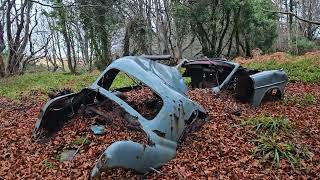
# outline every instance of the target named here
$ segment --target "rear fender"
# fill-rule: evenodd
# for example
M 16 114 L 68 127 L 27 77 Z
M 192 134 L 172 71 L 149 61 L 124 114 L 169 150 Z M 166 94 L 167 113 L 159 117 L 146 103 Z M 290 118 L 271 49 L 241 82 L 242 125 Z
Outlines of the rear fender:
M 176 146 L 170 147 L 157 144 L 151 146 L 130 141 L 119 141 L 110 145 L 99 158 L 91 173 L 91 177 L 95 177 L 99 175 L 103 171 L 107 169 L 117 168 L 121 167 L 123 168 L 132 169 L 138 172 L 143 173 L 149 172 L 151 168 L 157 168 L 164 164 L 170 160 L 175 157 L 176 151 Z

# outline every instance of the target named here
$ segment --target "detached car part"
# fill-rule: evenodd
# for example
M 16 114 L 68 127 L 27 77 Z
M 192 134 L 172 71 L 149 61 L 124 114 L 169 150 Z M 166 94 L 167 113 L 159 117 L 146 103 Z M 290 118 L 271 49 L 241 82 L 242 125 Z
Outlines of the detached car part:
M 243 68 L 240 64 L 225 60 L 221 59 L 202 59 L 198 60 L 185 61 L 181 66 L 187 68 L 183 76 L 186 77 L 191 77 L 191 86 L 194 88 L 211 88 L 215 93 L 219 93 L 223 89 L 228 89 L 233 90 L 237 99 L 244 102 L 246 101 L 250 101 L 254 107 L 259 106 L 262 100 L 267 93 L 275 93 L 279 98 L 283 98 L 285 87 L 288 81 L 288 77 L 284 71 L 280 70 L 260 71 Z
M 174 58 L 170 55 L 141 55 L 142 58 L 144 58 L 154 61 L 159 62 L 159 63 L 171 66 L 175 64 L 176 63 Z
M 84 107 L 99 103 L 102 104 L 106 101 L 111 101 L 121 107 L 126 112 L 124 116 L 129 123 L 138 129 L 142 130 L 147 136 L 149 144 L 142 144 L 130 141 L 119 141 L 110 145 L 101 156 L 92 171 L 91 176 L 95 177 L 102 171 L 109 168 L 114 168 L 121 167 L 135 170 L 142 173 L 148 172 L 153 168 L 157 168 L 164 164 L 175 157 L 177 146 L 183 135 L 192 130 L 198 123 L 206 121 L 206 112 L 202 107 L 188 98 L 186 94 L 187 88 L 181 75 L 176 68 L 167 66 L 142 57 L 125 57 L 115 61 L 110 65 L 106 69 L 91 86 L 82 90 L 81 92 L 62 95 L 51 100 L 43 107 L 40 113 L 40 118 L 35 125 L 34 138 L 45 137 L 49 137 L 62 128 L 65 123 L 77 115 Z M 137 87 L 130 87 L 111 90 L 110 87 L 115 78 L 120 72 L 128 75 L 140 81 L 140 85 L 143 84 L 153 90 L 162 101 L 163 105 L 160 110 L 154 118 L 148 119 L 142 115 L 121 98 L 121 94 Z

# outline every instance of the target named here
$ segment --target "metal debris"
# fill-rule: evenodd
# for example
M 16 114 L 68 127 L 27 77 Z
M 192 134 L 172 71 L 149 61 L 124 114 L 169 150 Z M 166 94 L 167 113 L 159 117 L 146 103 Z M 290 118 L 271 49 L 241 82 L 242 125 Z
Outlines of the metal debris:
M 240 64 L 222 59 L 201 59 L 199 60 L 184 61 L 182 65 L 186 70 L 183 76 L 187 77 L 191 77 L 191 86 L 194 88 L 211 88 L 213 92 L 218 93 L 222 90 L 225 89 L 231 90 L 235 93 L 235 97 L 239 100 L 244 102 L 249 101 L 255 107 L 259 106 L 264 96 L 274 90 L 276 91 L 276 95 L 281 99 L 284 95 L 284 89 L 288 81 L 288 77 L 285 72 L 281 70 L 261 71 L 243 68 Z
M 103 135 L 105 133 L 104 129 L 105 131 L 105 126 L 101 125 L 92 125 L 90 128 L 93 133 L 93 134 L 98 135 Z

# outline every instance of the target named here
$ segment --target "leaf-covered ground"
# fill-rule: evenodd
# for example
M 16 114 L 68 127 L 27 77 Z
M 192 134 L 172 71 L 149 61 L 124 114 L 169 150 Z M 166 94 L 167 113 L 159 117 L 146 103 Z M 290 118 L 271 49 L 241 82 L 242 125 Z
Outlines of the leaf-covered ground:
M 237 103 L 230 94 L 226 93 L 215 95 L 208 90 L 190 90 L 189 94 L 191 98 L 205 107 L 209 115 L 209 120 L 202 128 L 188 136 L 178 149 L 176 158 L 159 169 L 160 173 L 151 173 L 145 176 L 139 175 L 131 171 L 121 169 L 115 170 L 110 170 L 101 176 L 106 179 L 111 177 L 121 179 L 135 178 L 160 179 L 214 179 L 218 178 L 225 179 L 261 179 L 265 178 L 296 179 L 320 179 L 320 84 L 290 83 L 286 89 L 287 101 L 265 101 L 260 108 L 254 109 L 248 104 Z M 44 94 L 35 90 L 34 92 L 17 103 L 5 98 L 0 97 L 0 179 L 88 179 L 91 169 L 94 165 L 95 161 L 108 145 L 118 140 L 130 139 L 133 135 L 120 130 L 116 127 L 110 127 L 110 131 L 104 136 L 95 136 L 90 133 L 89 126 L 91 122 L 85 118 L 79 117 L 70 122 L 49 142 L 42 144 L 32 142 L 31 138 L 34 125 L 38 117 L 39 110 L 45 102 L 40 97 Z M 293 129 L 285 136 L 291 142 L 308 148 L 315 155 L 310 159 L 302 160 L 300 167 L 293 168 L 286 160 L 281 160 L 279 169 L 268 163 L 263 163 L 251 155 L 251 151 L 255 146 L 253 142 L 253 133 L 250 128 L 243 126 L 237 126 L 241 121 L 261 114 L 269 116 L 277 116 L 281 115 L 287 117 L 293 125 Z M 77 141 L 88 135 L 89 142 L 84 145 L 72 161 L 58 162 L 57 157 L 63 149 L 77 146 Z M 312 101 L 303 99 L 307 94 L 314 97 Z M 235 115 L 236 111 L 241 113 L 240 117 Z

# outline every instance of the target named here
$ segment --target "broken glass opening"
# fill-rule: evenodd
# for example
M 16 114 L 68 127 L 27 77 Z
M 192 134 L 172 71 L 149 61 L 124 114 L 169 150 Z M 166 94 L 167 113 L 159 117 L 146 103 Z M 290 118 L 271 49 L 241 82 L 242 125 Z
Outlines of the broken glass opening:
M 154 119 L 160 111 L 163 106 L 163 102 L 162 98 L 149 87 L 139 80 L 127 74 L 116 69 L 110 69 L 106 74 L 99 82 L 98 84 L 102 87 L 115 93 L 115 94 L 129 105 L 145 118 L 148 120 Z

